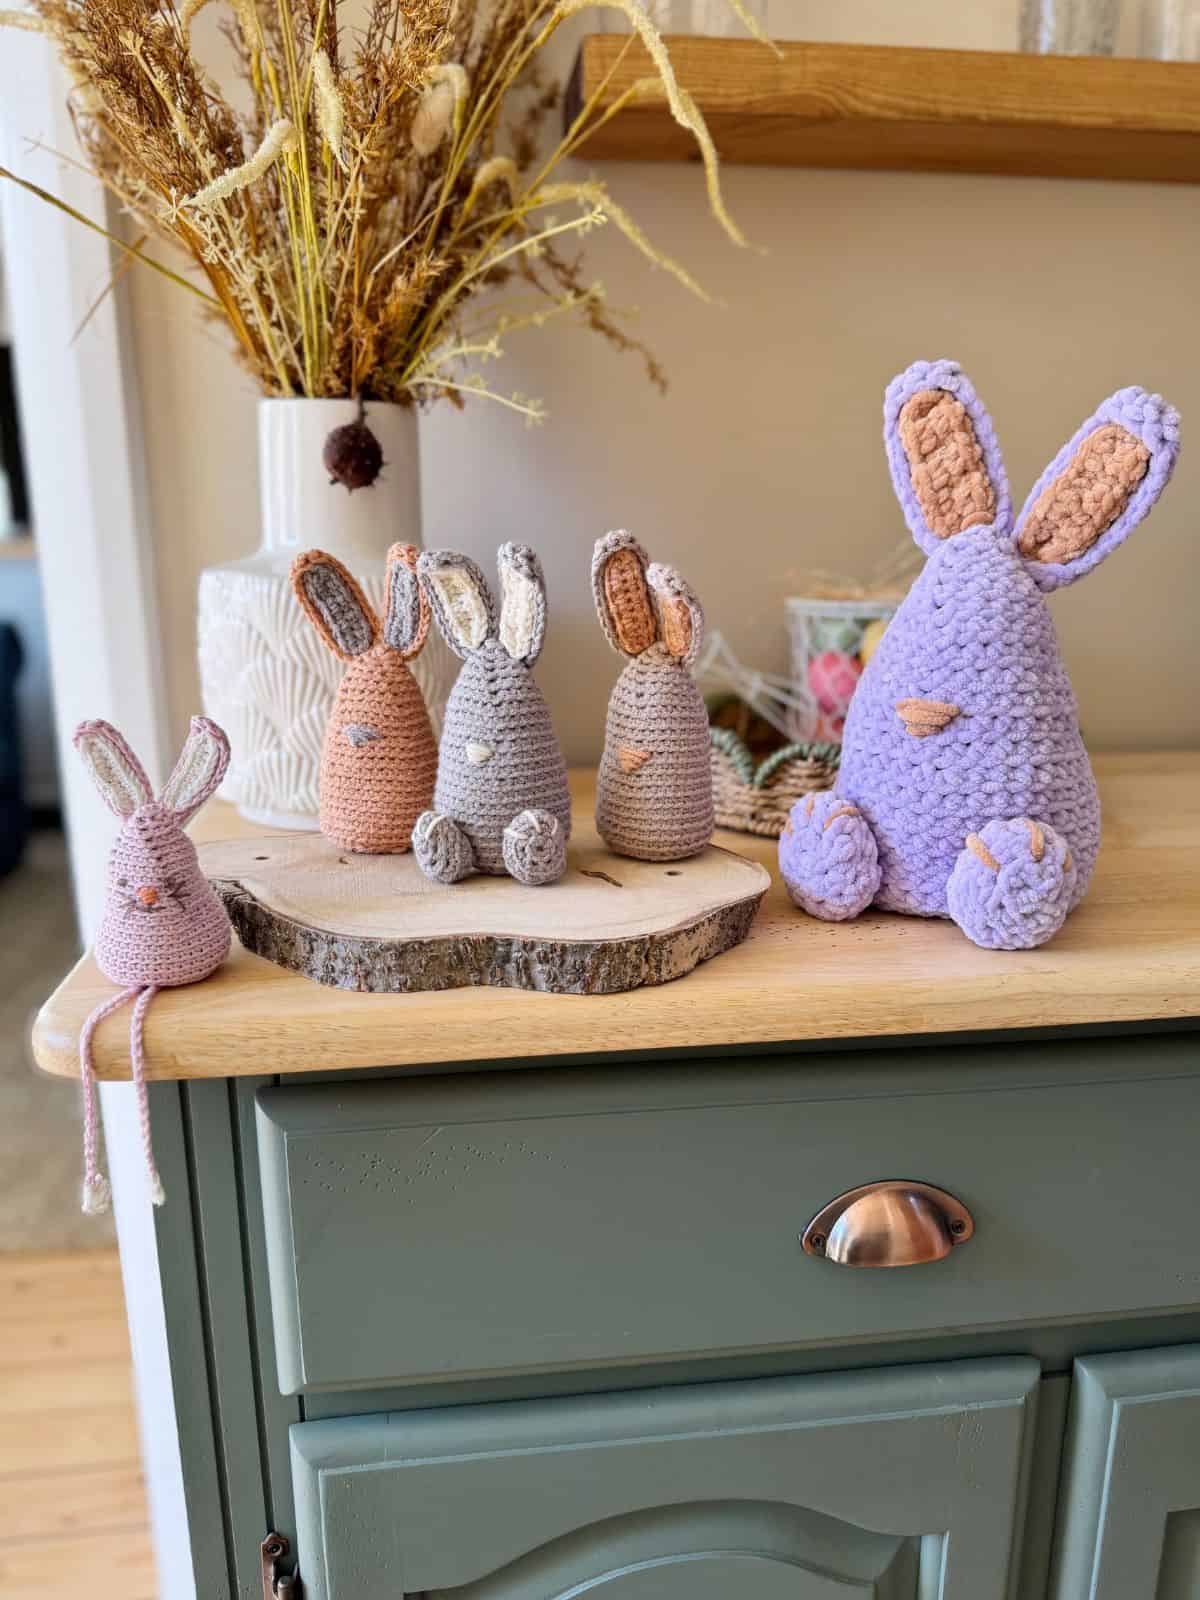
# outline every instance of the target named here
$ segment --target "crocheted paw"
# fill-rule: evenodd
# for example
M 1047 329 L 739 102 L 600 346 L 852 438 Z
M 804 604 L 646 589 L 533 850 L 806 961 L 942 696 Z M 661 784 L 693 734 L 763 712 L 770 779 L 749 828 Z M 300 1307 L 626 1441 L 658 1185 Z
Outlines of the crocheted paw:
M 1077 869 L 1065 840 L 1051 826 L 1026 818 L 990 821 L 978 834 L 970 834 L 946 885 L 949 914 L 969 938 L 978 945 L 994 949 L 1031 949 L 1044 943 L 1060 928 L 1072 903 Z
M 82 1190 L 81 1210 L 84 1215 L 99 1215 L 107 1213 L 111 1208 L 111 1189 L 108 1179 L 102 1174 L 97 1173 L 89 1179 L 85 1179 Z
M 880 886 L 880 870 L 876 842 L 868 824 L 855 807 L 830 790 L 806 796 L 793 807 L 779 845 L 780 868 L 792 900 L 811 915 L 826 920 L 840 921 L 854 918 L 871 903 Z
M 507 870 L 514 879 L 530 886 L 539 886 L 557 881 L 566 869 L 566 837 L 558 818 L 546 810 L 529 809 L 520 813 L 505 829 L 503 837 L 503 855 Z
M 476 866 L 473 847 L 468 836 L 452 818 L 428 809 L 420 815 L 414 825 L 412 840 L 413 853 L 422 872 L 432 880 L 449 885 L 457 882 L 474 872 Z

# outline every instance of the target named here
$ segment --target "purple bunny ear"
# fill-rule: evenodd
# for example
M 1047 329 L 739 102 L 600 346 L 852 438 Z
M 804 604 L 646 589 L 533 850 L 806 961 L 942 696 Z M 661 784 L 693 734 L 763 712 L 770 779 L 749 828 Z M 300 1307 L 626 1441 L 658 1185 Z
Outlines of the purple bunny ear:
M 1007 477 L 991 420 L 968 379 L 954 361 L 916 362 L 889 384 L 884 401 L 884 441 L 895 490 L 916 543 L 929 555 L 945 540 L 976 525 L 990 524 L 1005 532 L 1012 518 Z
M 1028 497 L 1017 524 L 1017 545 L 1038 588 L 1049 591 L 1076 581 L 1108 556 L 1147 515 L 1170 478 L 1179 449 L 1179 414 L 1160 397 L 1135 386 L 1117 391 L 1086 421 L 1045 470 Z
M 110 724 L 100 718 L 79 723 L 73 736 L 73 742 L 84 761 L 109 809 L 122 818 L 126 818 L 152 798 L 152 789 L 142 765 L 121 734 Z

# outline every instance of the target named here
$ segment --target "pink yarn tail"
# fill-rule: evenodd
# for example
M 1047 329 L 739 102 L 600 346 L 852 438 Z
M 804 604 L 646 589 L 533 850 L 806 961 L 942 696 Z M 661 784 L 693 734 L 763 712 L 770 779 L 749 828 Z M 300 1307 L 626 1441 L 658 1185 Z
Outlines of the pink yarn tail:
M 150 1003 L 159 990 L 156 986 L 151 985 L 142 989 L 135 1004 L 131 1020 L 130 1041 L 131 1064 L 136 1091 L 141 1140 L 153 1204 L 160 1207 L 165 1201 L 165 1194 L 154 1158 L 148 1097 L 145 1079 L 144 1028 L 145 1015 Z
M 92 1039 L 99 1024 L 138 992 L 137 986 L 132 986 L 100 1003 L 85 1020 L 80 1035 L 80 1072 L 83 1091 L 84 1137 L 83 1141 L 84 1173 L 81 1208 L 84 1214 L 100 1214 L 110 1210 L 111 1188 L 108 1180 L 99 1169 L 99 1122 Z

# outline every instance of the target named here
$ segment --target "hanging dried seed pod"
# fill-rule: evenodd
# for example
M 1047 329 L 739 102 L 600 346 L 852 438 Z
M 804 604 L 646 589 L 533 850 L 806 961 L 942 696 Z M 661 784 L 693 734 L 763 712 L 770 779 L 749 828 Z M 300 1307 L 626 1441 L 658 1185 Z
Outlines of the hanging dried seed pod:
M 377 438 L 362 418 L 334 429 L 327 436 L 323 451 L 323 463 L 330 476 L 331 483 L 341 483 L 349 492 L 372 485 L 378 477 L 383 465 L 382 448 Z

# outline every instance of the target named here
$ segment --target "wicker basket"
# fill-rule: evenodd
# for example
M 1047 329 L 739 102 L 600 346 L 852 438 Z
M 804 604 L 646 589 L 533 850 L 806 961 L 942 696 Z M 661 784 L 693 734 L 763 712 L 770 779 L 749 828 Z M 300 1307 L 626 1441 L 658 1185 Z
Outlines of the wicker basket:
M 732 730 L 714 728 L 710 729 L 711 759 L 716 820 L 719 827 L 770 837 L 780 837 L 793 805 L 802 795 L 830 787 L 835 779 L 840 758 L 840 745 L 827 743 L 792 743 L 774 753 L 756 767 L 749 750 Z

